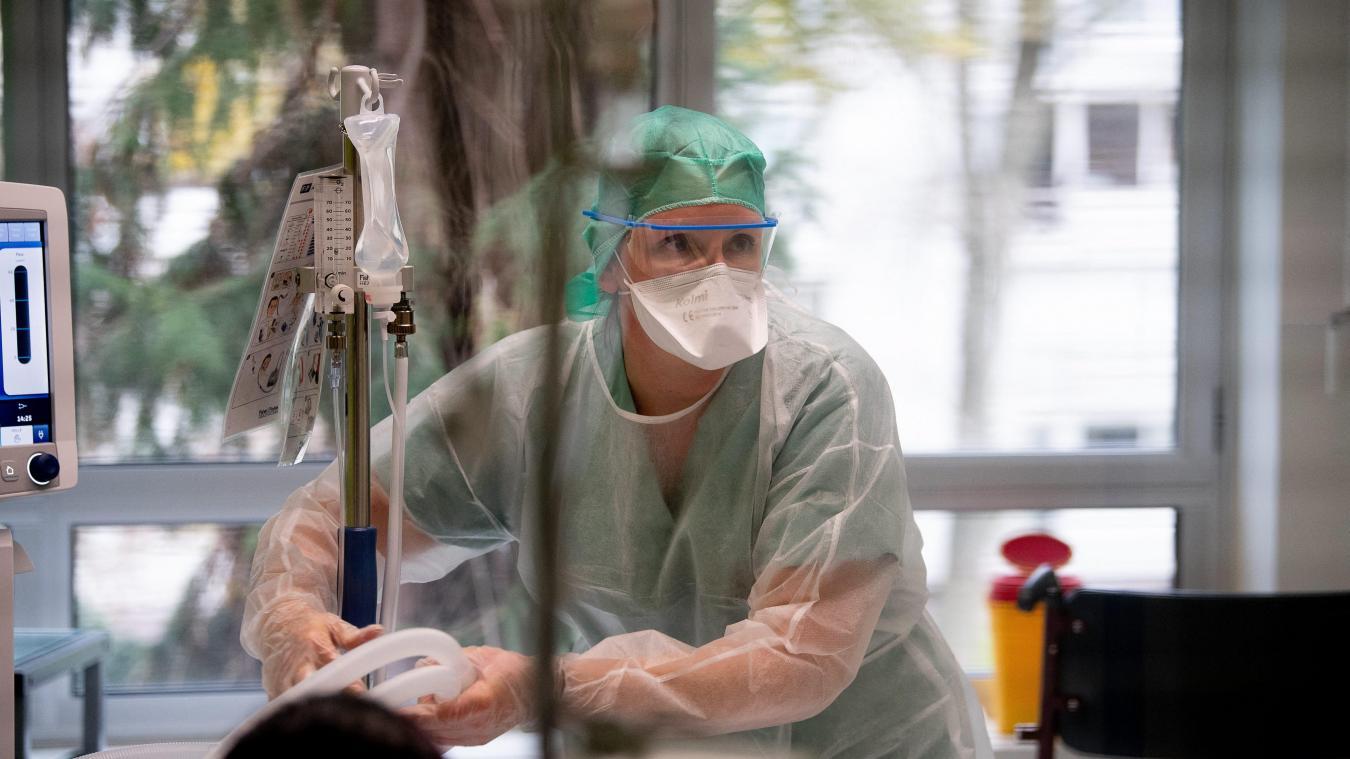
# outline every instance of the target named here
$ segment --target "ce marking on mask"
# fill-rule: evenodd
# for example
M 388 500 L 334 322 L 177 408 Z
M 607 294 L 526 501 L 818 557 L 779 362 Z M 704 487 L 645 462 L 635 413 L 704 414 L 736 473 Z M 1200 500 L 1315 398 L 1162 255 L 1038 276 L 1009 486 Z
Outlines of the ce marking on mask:
M 687 310 L 683 312 L 683 322 L 690 323 L 702 320 L 723 317 L 740 310 L 739 306 L 731 305 L 726 306 L 714 306 Z

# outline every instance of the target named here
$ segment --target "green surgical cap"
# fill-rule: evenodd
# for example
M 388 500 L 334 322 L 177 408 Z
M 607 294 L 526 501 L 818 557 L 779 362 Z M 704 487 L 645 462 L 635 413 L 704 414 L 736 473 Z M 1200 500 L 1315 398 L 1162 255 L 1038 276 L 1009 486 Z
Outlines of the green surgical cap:
M 616 217 L 640 220 L 656 213 L 682 207 L 715 204 L 737 204 L 764 214 L 764 158 L 758 147 L 739 131 L 709 114 L 673 106 L 664 106 L 635 118 L 625 143 L 620 141 L 609 163 L 600 173 L 593 211 Z M 565 292 L 568 316 L 581 321 L 605 314 L 608 300 L 602 298 L 597 281 L 627 229 L 608 222 L 590 221 L 582 235 L 594 258 L 591 267 L 568 283 Z

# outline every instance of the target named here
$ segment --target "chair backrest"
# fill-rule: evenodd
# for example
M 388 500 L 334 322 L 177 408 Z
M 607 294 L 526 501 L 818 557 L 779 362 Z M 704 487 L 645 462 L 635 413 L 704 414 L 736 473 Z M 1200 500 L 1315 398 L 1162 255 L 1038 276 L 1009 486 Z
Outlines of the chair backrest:
M 1344 728 L 1350 717 L 1350 593 L 1273 595 L 1112 592 L 1086 589 L 1069 594 L 1058 611 L 1063 614 L 1054 689 L 1060 704 L 1057 731 L 1067 746 L 1084 752 L 1133 757 L 1350 757 L 1350 736 Z

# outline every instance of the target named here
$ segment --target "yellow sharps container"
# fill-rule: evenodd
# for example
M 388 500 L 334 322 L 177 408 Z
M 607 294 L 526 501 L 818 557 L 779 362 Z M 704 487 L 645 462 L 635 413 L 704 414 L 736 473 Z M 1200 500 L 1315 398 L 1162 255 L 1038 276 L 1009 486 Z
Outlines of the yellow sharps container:
M 1070 559 L 1072 552 L 1067 544 L 1047 534 L 1037 533 L 1015 537 L 1002 544 L 1001 553 L 1018 573 L 998 577 L 993 584 L 989 599 L 994 649 L 994 714 L 999 730 L 1004 733 L 1012 733 L 1016 724 L 1038 722 L 1044 634 L 1044 606 L 1040 605 L 1032 612 L 1021 611 L 1016 604 L 1018 590 L 1034 570 L 1042 564 L 1050 564 L 1057 569 Z M 1075 578 L 1061 576 L 1058 581 L 1065 592 L 1082 586 Z

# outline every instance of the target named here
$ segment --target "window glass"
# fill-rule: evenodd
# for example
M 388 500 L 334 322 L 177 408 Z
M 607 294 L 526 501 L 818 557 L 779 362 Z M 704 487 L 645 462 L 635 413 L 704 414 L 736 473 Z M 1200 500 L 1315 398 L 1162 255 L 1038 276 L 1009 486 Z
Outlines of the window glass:
M 341 162 L 337 104 L 328 98 L 324 77 L 332 67 L 358 63 L 403 76 L 404 84 L 388 94 L 389 110 L 403 115 L 398 141 L 398 198 L 415 274 L 418 332 L 411 342 L 411 394 L 506 333 L 543 321 L 535 291 L 539 188 L 575 190 L 552 173 L 559 140 L 614 119 L 605 110 L 640 104 L 651 86 L 646 61 L 651 19 L 638 10 L 597 16 L 569 6 L 578 23 L 558 25 L 551 8 L 510 2 L 409 4 L 390 2 L 299 3 L 107 0 L 72 5 L 69 81 L 76 183 L 73 195 L 80 452 L 86 461 L 265 460 L 276 458 L 280 433 L 273 426 L 221 444 L 221 418 L 246 339 L 288 190 L 295 174 Z M 554 113 L 558 44 L 553 27 L 571 29 L 573 107 Z M 372 420 L 388 415 L 378 355 L 372 357 Z M 308 455 L 321 458 L 332 451 L 330 427 L 322 419 Z M 578 206 L 568 274 L 584 269 Z
M 1160 450 L 1176 444 L 1178 199 L 1173 113 L 1180 83 L 1180 3 L 1174 0 L 1109 3 L 1075 0 L 1053 3 L 878 0 L 874 2 L 723 0 L 718 5 L 718 109 L 760 144 L 769 159 L 770 210 L 782 215 L 773 263 L 785 270 L 788 294 L 853 336 L 876 359 L 892 385 L 906 452 Z
M 961 664 L 968 672 L 983 673 L 993 670 L 993 645 L 988 602 L 991 585 L 997 577 L 1017 573 L 1001 556 L 1000 546 L 1011 537 L 1034 532 L 1050 534 L 1068 544 L 1073 552 L 1070 562 L 1057 572 L 1076 578 L 1091 587 L 1139 590 L 1166 590 L 1175 586 L 1177 567 L 1176 537 L 1177 523 L 1176 510 L 1169 508 L 1120 508 L 979 512 L 920 511 L 915 514 L 924 538 L 924 554 L 931 597 L 929 608 Z
M 179 0 L 164 3 L 108 2 L 73 4 L 69 39 L 70 112 L 76 177 L 73 205 L 79 451 L 85 461 L 275 458 L 279 433 L 269 428 L 224 446 L 220 443 L 220 419 L 243 347 L 285 197 L 294 173 L 340 162 L 334 110 L 313 73 L 340 61 L 344 52 L 370 49 L 370 39 L 339 37 L 334 30 L 340 20 L 330 4 L 287 7 L 269 3 L 227 4 Z M 320 456 L 332 448 L 325 428 L 310 450 Z
M 182 525 L 84 525 L 73 528 L 74 627 L 108 631 L 113 645 L 104 665 L 105 686 L 110 693 L 145 692 L 188 689 L 209 690 L 259 687 L 260 663 L 244 653 L 238 641 L 258 525 L 186 524 Z

